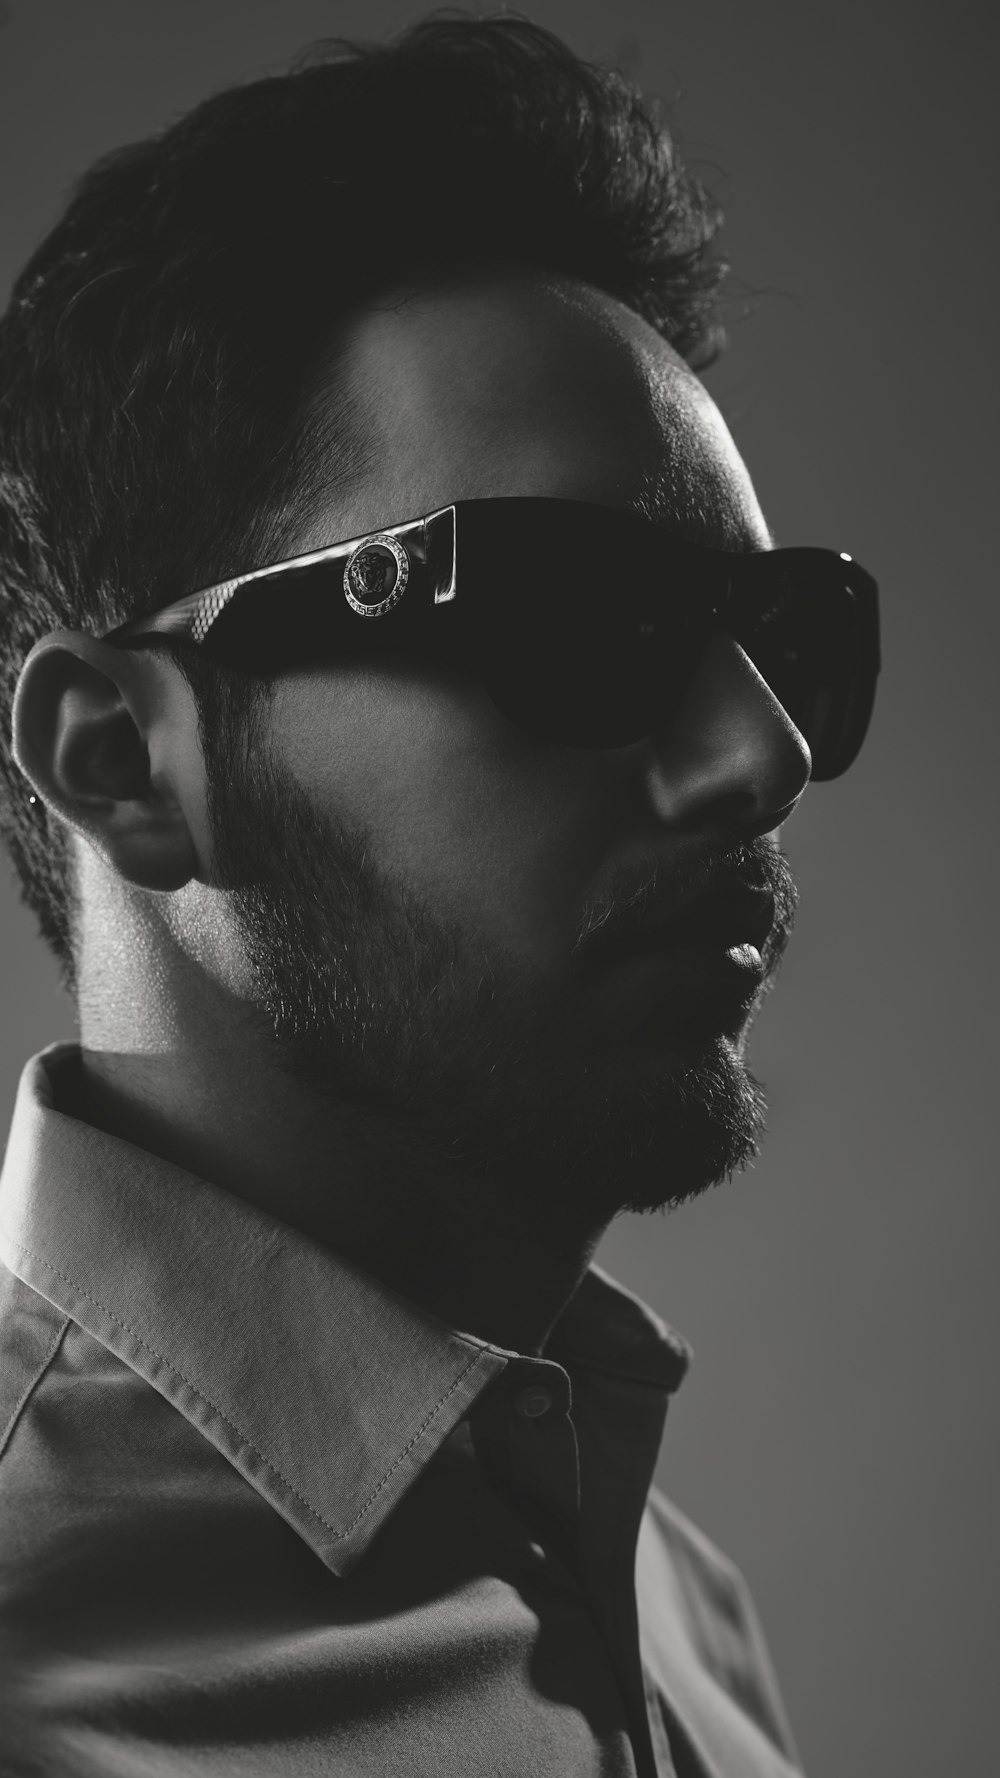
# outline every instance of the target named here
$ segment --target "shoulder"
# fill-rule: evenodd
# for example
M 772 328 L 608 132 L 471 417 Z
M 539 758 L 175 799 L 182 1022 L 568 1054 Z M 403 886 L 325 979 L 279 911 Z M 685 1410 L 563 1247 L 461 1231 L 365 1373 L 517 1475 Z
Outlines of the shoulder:
M 765 1636 L 747 1581 L 740 1567 L 655 1485 L 647 1497 L 647 1516 L 678 1611 L 683 1615 L 688 1637 L 702 1665 L 791 1761 L 798 1764 L 797 1751 Z
M 19 1626 L 31 1639 L 47 1640 L 58 1623 L 62 1639 L 77 1633 L 84 1644 L 93 1639 L 95 1612 L 111 1598 L 135 1631 L 149 1618 L 149 1600 L 186 1569 L 186 1580 L 204 1552 L 207 1521 L 257 1495 L 214 1446 L 149 1382 L 64 1312 L 0 1265 L 0 1616 L 6 1629 Z M 168 1573 L 162 1572 L 166 1547 L 173 1548 Z
M 696 1582 L 699 1593 L 706 1585 L 722 1606 L 730 1601 L 734 1594 L 748 1594 L 747 1584 L 740 1569 L 679 1507 L 654 1485 L 650 1488 L 647 1505 L 656 1527 L 678 1565 L 682 1579 Z
M 226 1460 L 155 1387 L 68 1316 L 0 1265 L 0 1691 L 0 1771 L 105 1773 L 112 1768 L 103 1734 L 112 1732 L 123 1697 L 143 1708 L 162 1680 L 167 1639 L 180 1666 L 222 1625 L 231 1633 L 234 1599 L 263 1618 L 278 1585 L 295 1586 L 312 1559 L 305 1550 L 296 1567 L 297 1537 Z M 78 1750 L 93 1740 L 93 1757 Z

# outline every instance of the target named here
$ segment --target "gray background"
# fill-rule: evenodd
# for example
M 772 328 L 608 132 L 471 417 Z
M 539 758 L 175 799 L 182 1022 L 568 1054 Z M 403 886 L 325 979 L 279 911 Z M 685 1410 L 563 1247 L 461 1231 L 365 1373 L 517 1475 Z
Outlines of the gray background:
M 811 1778 L 925 1777 L 998 1770 L 990 1716 L 998 1650 L 992 1592 L 997 1475 L 994 1273 L 999 1240 L 994 1171 L 997 617 L 993 519 L 996 508 L 994 317 L 994 53 L 972 7 L 792 0 L 620 0 L 604 5 L 537 0 L 530 12 L 584 53 L 612 56 L 673 105 L 686 151 L 727 207 L 726 245 L 739 281 L 730 353 L 705 379 L 729 420 L 780 540 L 849 549 L 878 575 L 883 589 L 885 673 L 869 744 L 846 779 L 813 789 L 783 836 L 802 889 L 802 910 L 780 983 L 758 1026 L 751 1055 L 772 1099 L 769 1143 L 756 1169 L 671 1218 L 628 1218 L 611 1228 L 598 1258 L 692 1339 L 697 1362 L 670 1415 L 658 1480 L 741 1565 L 753 1586 Z M 297 0 L 38 0 L 0 6 L 0 284 L 3 290 L 52 219 L 68 183 L 97 153 L 156 127 L 219 85 L 273 68 L 310 38 L 340 32 L 378 35 L 425 10 L 420 5 Z M 0 867 L 0 1118 L 5 1126 L 23 1060 L 74 1027 L 47 954 Z

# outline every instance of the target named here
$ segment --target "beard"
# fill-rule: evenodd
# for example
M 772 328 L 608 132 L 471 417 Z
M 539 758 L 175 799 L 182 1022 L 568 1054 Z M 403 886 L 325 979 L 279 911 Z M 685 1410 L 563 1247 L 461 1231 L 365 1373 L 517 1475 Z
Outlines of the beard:
M 797 896 L 788 864 L 772 844 L 759 840 L 715 852 L 671 873 L 665 898 L 663 860 L 614 869 L 601 899 L 588 908 L 573 939 L 571 971 L 587 960 L 588 941 L 636 932 L 649 909 L 714 886 L 720 879 L 749 881 L 775 895 L 776 921 L 763 955 L 767 973 L 751 1007 L 729 1023 L 685 1028 L 667 1060 L 592 1041 L 570 973 L 545 970 L 450 917 L 374 857 L 371 836 L 320 811 L 271 756 L 258 733 L 252 746 L 227 747 L 224 767 L 208 753 L 208 810 L 213 836 L 213 887 L 223 892 L 243 966 L 246 1011 L 275 1066 L 306 1090 L 329 1125 L 399 1166 L 405 1179 L 431 1181 L 439 1194 L 484 1190 L 559 1225 L 605 1227 L 617 1215 L 674 1209 L 742 1169 L 757 1155 L 765 1126 L 766 1094 L 743 1060 L 749 1027 L 772 982 L 794 915 Z

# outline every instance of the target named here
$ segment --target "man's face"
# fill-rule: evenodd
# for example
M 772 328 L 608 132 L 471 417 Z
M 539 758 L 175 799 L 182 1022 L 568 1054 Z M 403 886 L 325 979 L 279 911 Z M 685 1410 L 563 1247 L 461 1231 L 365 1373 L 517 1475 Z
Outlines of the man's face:
M 220 972 L 255 1014 L 281 1068 L 379 1144 L 459 1190 L 472 1178 L 601 1219 L 683 1201 L 742 1165 L 756 1151 L 765 1101 L 743 1059 L 753 1002 L 679 945 L 640 965 L 616 960 L 611 940 L 636 933 L 688 896 L 739 880 L 773 891 L 777 918 L 764 958 L 773 970 L 794 912 L 794 890 L 775 830 L 808 781 L 809 757 L 803 741 L 736 643 L 717 636 L 683 702 L 647 741 L 607 751 L 539 743 L 513 727 L 471 678 L 421 665 L 317 666 L 281 676 L 264 732 L 241 760 L 210 764 L 211 881 L 223 894 L 228 936 Z M 369 474 L 332 498 L 293 542 L 295 553 L 402 521 L 464 498 L 554 496 L 636 511 L 695 540 L 736 549 L 770 547 L 770 536 L 731 436 L 700 383 L 652 329 L 611 298 L 573 282 L 509 272 L 378 306 L 337 341 L 339 363 L 378 443 Z

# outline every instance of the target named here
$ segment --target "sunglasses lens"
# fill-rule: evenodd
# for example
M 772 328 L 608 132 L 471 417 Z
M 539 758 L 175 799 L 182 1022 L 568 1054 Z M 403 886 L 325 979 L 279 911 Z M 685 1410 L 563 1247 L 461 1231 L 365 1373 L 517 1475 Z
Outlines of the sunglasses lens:
M 563 502 L 525 502 L 530 525 L 492 526 L 476 553 L 476 604 L 480 635 L 480 673 L 496 704 L 511 720 L 540 740 L 596 748 L 631 745 L 667 723 L 695 674 L 718 604 L 720 621 L 739 641 L 811 747 L 813 779 L 838 777 L 856 757 L 870 720 L 878 665 L 876 585 L 859 565 L 828 550 L 791 548 L 742 556 L 733 591 L 726 597 L 732 558 L 690 548 L 623 514 Z
M 704 624 L 696 622 L 689 579 L 682 562 L 666 558 L 653 528 L 622 513 L 573 502 L 525 501 L 517 522 L 498 526 L 491 512 L 489 535 L 476 540 L 474 580 L 478 670 L 495 703 L 511 720 L 538 739 L 573 746 L 603 748 L 628 745 L 647 736 L 683 693 L 704 640 Z M 458 539 L 459 574 L 464 553 L 461 522 Z
M 608 637 L 599 648 L 578 639 L 571 641 L 533 643 L 529 652 L 514 656 L 497 649 L 481 675 L 497 706 L 516 724 L 540 740 L 571 746 L 597 748 L 626 747 L 647 736 L 679 699 L 692 673 L 685 650 L 677 645 L 667 662 L 621 639 Z
M 764 553 L 745 575 L 733 605 L 730 629 L 810 746 L 814 781 L 838 777 L 855 759 L 868 728 L 879 661 L 874 612 L 874 582 L 857 564 L 824 550 L 784 549 L 770 556 Z

